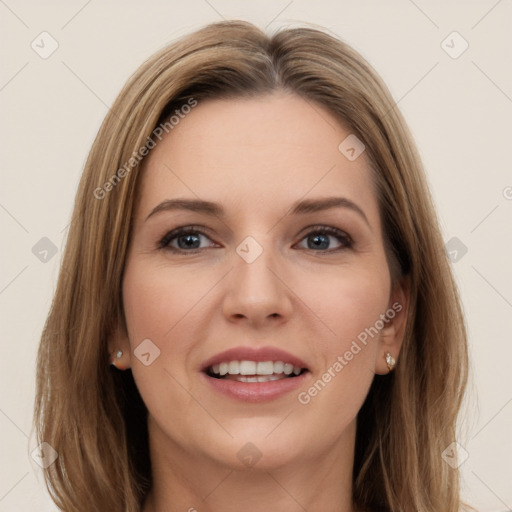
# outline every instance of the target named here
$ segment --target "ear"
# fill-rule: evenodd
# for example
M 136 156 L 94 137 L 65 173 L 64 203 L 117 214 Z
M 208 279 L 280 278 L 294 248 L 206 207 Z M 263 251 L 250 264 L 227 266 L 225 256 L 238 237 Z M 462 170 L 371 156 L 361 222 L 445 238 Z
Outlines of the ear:
M 116 367 L 119 370 L 126 370 L 131 368 L 131 351 L 129 339 L 124 320 L 119 320 L 117 326 L 109 338 L 108 343 L 109 359 L 109 363 Z
M 384 326 L 381 331 L 377 358 L 375 365 L 375 374 L 384 375 L 390 372 L 386 362 L 386 354 L 390 353 L 397 363 L 404 338 L 406 328 L 410 298 L 409 278 L 401 278 L 392 285 Z

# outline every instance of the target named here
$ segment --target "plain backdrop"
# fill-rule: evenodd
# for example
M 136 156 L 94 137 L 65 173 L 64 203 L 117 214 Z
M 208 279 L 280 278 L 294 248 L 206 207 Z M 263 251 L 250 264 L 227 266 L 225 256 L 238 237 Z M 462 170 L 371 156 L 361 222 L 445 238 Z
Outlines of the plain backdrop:
M 77 185 L 90 146 L 101 122 L 126 79 L 152 52 L 209 22 L 236 18 L 250 21 L 268 30 L 310 23 L 322 26 L 354 46 L 374 67 L 388 85 L 411 129 L 423 159 L 464 305 L 470 340 L 472 378 L 465 422 L 461 424 L 462 469 L 464 498 L 483 512 L 512 509 L 512 396 L 511 373 L 512 351 L 512 172 L 510 152 L 512 145 L 512 1 L 508 0 L 436 1 L 417 0 L 369 1 L 289 0 L 267 1 L 193 0 L 186 2 L 73 0 L 69 1 L 0 0 L 0 50 L 1 162 L 0 217 L 2 244 L 0 286 L 1 335 L 0 354 L 0 512 L 55 511 L 44 489 L 41 469 L 29 455 L 36 446 L 31 429 L 36 350 L 55 286 Z

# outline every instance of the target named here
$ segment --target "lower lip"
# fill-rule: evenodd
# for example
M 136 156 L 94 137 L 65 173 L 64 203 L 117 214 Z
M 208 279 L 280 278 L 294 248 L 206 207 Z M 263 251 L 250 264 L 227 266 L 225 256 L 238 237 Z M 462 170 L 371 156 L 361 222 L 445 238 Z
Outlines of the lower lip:
M 300 375 L 292 378 L 285 378 L 273 381 L 249 383 L 215 378 L 203 373 L 202 374 L 209 384 L 217 391 L 232 398 L 248 402 L 260 402 L 269 401 L 280 397 L 301 387 L 310 372 L 306 371 Z

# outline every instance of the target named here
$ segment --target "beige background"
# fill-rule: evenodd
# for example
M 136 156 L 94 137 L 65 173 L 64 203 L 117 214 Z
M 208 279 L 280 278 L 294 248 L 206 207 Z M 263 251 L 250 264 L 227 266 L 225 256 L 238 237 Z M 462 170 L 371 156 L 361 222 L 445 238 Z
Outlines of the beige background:
M 0 229 L 2 241 L 0 287 L 1 335 L 0 356 L 0 512 L 56 511 L 44 492 L 41 470 L 28 454 L 35 448 L 31 425 L 36 348 L 53 292 L 77 183 L 90 146 L 104 115 L 126 79 L 144 59 L 165 44 L 205 24 L 225 18 L 244 18 L 270 30 L 306 21 L 326 27 L 359 50 L 385 79 L 412 129 L 425 164 L 446 241 L 455 237 L 468 248 L 466 255 L 457 249 L 457 260 L 452 263 L 462 294 L 469 329 L 473 372 L 472 392 L 461 443 L 469 456 L 462 465 L 465 498 L 484 512 L 512 509 L 512 389 L 510 371 L 512 356 L 512 180 L 510 150 L 512 145 L 512 2 L 508 0 L 439 1 L 414 0 L 374 1 L 282 0 L 276 1 L 190 0 L 187 4 L 159 1 L 54 1 L 0 0 L 0 65 L 1 147 Z M 45 236 L 56 246 L 57 254 L 35 252 L 49 261 L 41 261 L 31 250 Z M 32 40 L 39 53 L 50 52 L 53 39 L 59 44 L 55 52 L 44 60 L 31 46 Z M 455 59 L 466 43 L 470 46 Z M 51 36 L 38 36 L 46 30 Z

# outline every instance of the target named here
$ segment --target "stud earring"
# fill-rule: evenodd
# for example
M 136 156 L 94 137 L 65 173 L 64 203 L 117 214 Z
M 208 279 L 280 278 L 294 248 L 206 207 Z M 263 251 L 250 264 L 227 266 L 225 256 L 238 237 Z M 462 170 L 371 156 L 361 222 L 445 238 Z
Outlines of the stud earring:
M 385 355 L 387 366 L 390 372 L 394 371 L 396 363 L 396 361 L 394 357 L 388 352 Z
M 124 353 L 120 350 L 118 350 L 115 355 L 115 359 L 110 363 L 113 367 L 114 366 L 119 369 L 117 365 L 117 360 L 121 358 L 123 354 Z

